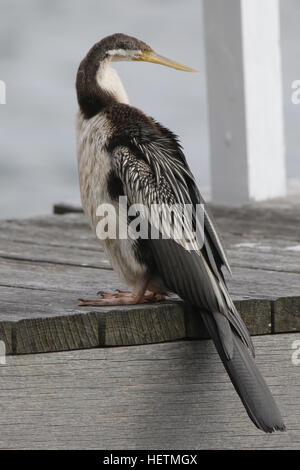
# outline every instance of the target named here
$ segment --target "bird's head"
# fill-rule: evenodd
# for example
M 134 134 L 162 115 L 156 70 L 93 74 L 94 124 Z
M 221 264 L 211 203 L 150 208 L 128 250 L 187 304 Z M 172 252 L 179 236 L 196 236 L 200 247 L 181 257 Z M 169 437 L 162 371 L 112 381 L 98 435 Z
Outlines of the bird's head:
M 123 103 L 128 103 L 128 98 L 117 72 L 108 64 L 113 61 L 144 61 L 164 65 L 179 70 L 190 72 L 196 72 L 196 70 L 166 58 L 155 53 L 150 46 L 138 39 L 121 33 L 117 33 L 106 37 L 93 46 L 81 62 L 77 72 L 76 83 L 77 95 L 80 108 L 85 117 L 89 118 L 95 115 L 104 107 L 113 100 Z
M 196 70 L 176 62 L 160 55 L 153 51 L 151 47 L 139 39 L 120 33 L 116 33 L 103 39 L 100 43 L 107 58 L 113 61 L 142 61 L 154 63 L 180 70 L 190 72 L 197 72 Z

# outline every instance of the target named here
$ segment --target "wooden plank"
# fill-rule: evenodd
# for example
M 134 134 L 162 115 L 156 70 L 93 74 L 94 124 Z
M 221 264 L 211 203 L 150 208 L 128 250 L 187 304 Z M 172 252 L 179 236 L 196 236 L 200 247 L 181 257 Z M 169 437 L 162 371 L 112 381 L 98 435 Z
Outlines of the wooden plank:
M 75 305 L 75 293 L 56 292 L 36 289 L 10 288 L 0 287 L 1 304 L 0 309 L 0 327 L 2 324 L 5 332 L 0 336 L 9 346 L 6 353 L 27 353 L 56 351 L 94 347 L 100 345 L 128 345 L 143 344 L 189 338 L 207 338 L 207 333 L 198 313 L 180 301 L 171 300 L 158 304 L 128 307 L 90 308 L 80 308 Z M 271 308 L 270 303 L 264 300 L 246 301 L 236 303 L 252 335 L 265 334 L 271 331 Z M 12 328 L 14 332 L 13 347 L 11 336 Z
M 94 297 L 99 290 L 111 291 L 117 288 L 127 289 L 126 285 L 119 282 L 117 275 L 112 270 L 96 269 L 92 268 L 61 264 L 45 263 L 2 258 L 0 265 L 0 285 L 6 286 L 53 291 L 58 292 L 71 292 L 75 293 L 75 300 L 81 297 L 91 296 Z
M 300 331 L 300 296 L 296 297 L 288 298 L 281 298 L 277 299 L 274 303 L 274 326 L 273 328 L 276 333 L 291 331 Z
M 225 243 L 230 261 L 232 266 L 239 267 L 257 268 L 287 272 L 293 272 L 300 273 L 300 255 L 299 244 L 294 243 L 289 240 L 277 240 L 274 238 L 250 237 L 248 233 L 246 240 L 239 235 L 226 233 L 225 239 Z M 109 269 L 110 267 L 100 244 L 95 245 L 92 242 L 88 247 L 72 246 L 55 246 L 51 245 L 49 236 L 49 242 L 44 241 L 44 244 L 33 241 L 24 243 L 21 240 L 1 239 L 0 252 L 0 257 L 4 257 L 10 259 L 17 259 L 31 261 L 38 261 L 103 268 Z M 88 226 L 85 231 L 89 231 Z M 51 240 L 53 244 L 53 238 Z
M 112 290 L 120 287 L 126 289 L 125 285 L 120 283 L 116 274 L 112 270 L 96 269 L 87 267 L 51 263 L 45 263 L 23 260 L 2 258 L 0 265 L 0 285 L 15 287 L 72 292 L 77 292 L 77 297 L 95 296 L 96 292 L 100 290 Z M 278 298 L 287 296 L 291 297 L 298 296 L 300 283 L 300 273 L 295 273 L 243 268 L 233 268 L 233 277 L 227 276 L 228 286 L 234 300 L 263 298 L 274 300 Z
M 272 332 L 272 303 L 267 301 L 264 299 L 252 299 L 249 301 L 234 301 L 235 305 L 240 313 L 251 335 L 255 334 L 260 335 Z
M 76 314 L 68 316 L 56 316 L 49 318 L 30 318 L 18 321 L 15 326 L 15 335 L 13 349 L 12 353 L 19 354 L 61 351 L 65 350 L 93 348 L 99 345 L 99 338 L 98 319 L 96 313 L 88 313 L 86 314 Z
M 105 323 L 105 335 L 101 344 L 108 346 L 130 345 L 147 344 L 187 338 L 184 310 L 181 302 L 177 304 L 166 303 L 161 305 L 154 305 L 139 307 L 129 310 L 122 309 L 118 311 L 114 311 L 108 312 L 103 320 Z
M 269 240 L 270 242 L 280 240 L 299 242 L 299 233 L 295 229 L 300 223 L 300 211 L 297 205 L 290 207 L 276 208 L 265 204 L 257 206 L 247 206 L 239 208 L 228 208 L 217 206 L 210 207 L 220 232 L 226 243 L 228 239 L 235 237 L 236 243 L 250 242 L 254 238 L 254 242 Z M 99 250 L 99 243 L 88 227 L 86 219 L 83 214 L 72 213 L 61 216 L 48 216 L 9 221 L 1 221 L 1 228 L 0 239 L 7 239 L 39 244 L 47 243 L 51 246 L 74 246 L 82 249 L 86 248 Z
M 56 214 L 60 215 L 70 213 L 82 213 L 83 211 L 81 207 L 78 202 L 76 203 L 58 203 L 53 205 L 53 213 Z
M 224 237 L 227 234 L 235 234 L 240 236 L 245 241 L 252 236 L 273 239 L 284 239 L 299 242 L 299 233 L 295 228 L 299 226 L 300 220 L 300 211 L 298 206 L 292 206 L 274 207 L 263 204 L 261 205 L 245 206 L 238 208 L 226 208 L 222 206 L 213 206 L 212 209 L 216 223 Z
M 0 234 L 0 290 L 1 294 L 0 317 L 0 337 L 5 338 L 8 352 L 29 352 L 66 350 L 79 347 L 93 347 L 98 344 L 113 345 L 136 344 L 187 338 L 206 338 L 206 332 L 196 312 L 174 301 L 158 306 L 149 305 L 132 308 L 77 308 L 76 303 L 77 297 L 94 297 L 98 290 L 111 291 L 116 288 L 126 289 L 112 270 L 98 242 L 89 229 L 84 214 L 77 213 L 63 215 L 2 222 Z M 234 209 L 212 208 L 225 236 L 225 242 L 233 263 L 233 278 L 228 279 L 229 289 L 248 327 L 251 334 L 299 330 L 300 297 L 299 292 L 300 281 L 299 262 L 300 252 L 289 248 L 297 246 L 297 238 L 293 238 L 295 222 L 300 221 L 300 212 L 296 206 L 296 210 L 272 208 L 266 211 L 260 207 Z M 284 222 L 278 227 L 279 215 Z
M 256 360 L 278 403 L 287 426 L 288 432 L 267 435 L 256 429 L 249 419 L 223 367 L 211 341 L 192 341 L 164 343 L 154 345 L 95 349 L 47 354 L 8 356 L 6 365 L 0 366 L 0 397 L 1 405 L 0 424 L 3 431 L 0 437 L 0 449 L 163 449 L 298 449 L 300 445 L 300 398 L 299 393 L 300 381 L 299 366 L 292 364 L 292 342 L 300 339 L 300 334 L 283 334 L 254 337 Z
M 296 249 L 299 244 L 299 236 L 295 228 L 296 224 L 300 224 L 300 217 L 297 211 L 281 210 L 267 210 L 252 208 L 227 209 L 216 207 L 212 208 L 226 247 L 229 251 L 230 259 L 233 265 L 278 269 L 295 272 L 299 272 L 299 264 L 300 252 Z M 22 255 L 28 259 L 33 249 L 38 253 L 36 245 L 41 245 L 39 253 L 43 258 L 58 260 L 62 259 L 71 262 L 72 251 L 74 256 L 80 255 L 80 262 L 85 263 L 85 251 L 87 264 L 93 264 L 91 259 L 94 255 L 86 251 L 90 250 L 100 252 L 101 248 L 97 240 L 88 227 L 84 216 L 80 214 L 69 214 L 61 217 L 41 217 L 1 223 L 0 244 L 1 253 Z M 70 248 L 69 252 L 60 250 L 61 246 Z M 56 250 L 50 251 L 53 246 L 59 248 L 56 255 Z
M 74 313 L 91 311 L 91 309 L 86 307 L 79 309 L 76 305 L 76 299 L 83 296 L 94 296 L 99 289 L 109 291 L 120 287 L 126 289 L 125 285 L 120 284 L 116 274 L 112 271 L 106 271 L 95 269 L 70 266 L 37 263 L 3 259 L 0 268 L 0 274 L 5 275 L 5 286 L 3 286 L 2 302 L 0 308 L 0 319 L 4 321 L 25 318 L 31 318 L 48 315 L 52 316 L 70 312 Z M 276 273 L 267 273 L 254 270 L 248 270 L 237 268 L 234 280 L 228 282 L 235 301 L 246 301 L 244 314 L 253 333 L 269 333 L 270 315 L 270 299 L 279 297 L 279 292 L 293 294 L 292 287 L 297 292 L 299 275 Z M 260 291 L 261 302 L 259 304 L 256 293 Z M 101 308 L 92 308 L 93 311 L 101 311 Z M 18 288 L 17 295 L 11 287 Z M 127 308 L 123 311 L 131 310 Z
M 59 246 L 54 247 L 49 245 L 35 244 L 26 243 L 26 245 L 18 241 L 2 240 L 0 254 L 0 258 L 7 259 L 34 262 L 58 264 L 106 269 L 112 270 L 112 269 L 100 245 L 97 248 L 89 250 L 77 247 Z
M 7 221 L 1 221 L 0 242 L 0 248 L 2 245 L 2 240 L 6 240 L 17 241 L 24 244 L 24 252 L 26 248 L 25 244 L 48 245 L 52 247 L 66 246 L 71 248 L 75 247 L 82 249 L 92 249 L 99 250 L 99 242 L 96 237 L 88 227 L 86 217 L 82 214 L 68 214 L 64 216 L 43 216 L 31 218 Z
M 233 299 L 237 300 L 254 298 L 255 299 L 266 299 L 275 300 L 281 297 L 296 297 L 299 295 L 300 283 L 300 273 L 272 271 L 272 270 L 251 269 L 238 267 L 232 269 L 233 276 L 227 280 L 228 287 Z
M 211 209 L 215 217 L 217 225 L 222 236 L 225 246 L 228 251 L 230 261 L 233 266 L 257 267 L 263 269 L 268 269 L 285 271 L 290 272 L 299 272 L 300 258 L 299 246 L 300 240 L 299 234 L 294 228 L 300 224 L 300 212 L 297 205 L 278 207 L 274 203 L 270 206 L 266 203 L 254 207 L 250 206 L 239 208 L 229 208 L 214 206 Z M 92 246 L 97 250 L 97 246 Z

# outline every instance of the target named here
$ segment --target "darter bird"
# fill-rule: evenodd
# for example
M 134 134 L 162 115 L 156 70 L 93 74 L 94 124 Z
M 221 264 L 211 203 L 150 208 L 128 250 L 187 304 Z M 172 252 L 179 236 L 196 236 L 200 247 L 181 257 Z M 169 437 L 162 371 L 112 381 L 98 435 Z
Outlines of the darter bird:
M 101 40 L 91 48 L 80 64 L 76 80 L 76 85 L 79 108 L 77 119 L 77 146 L 80 189 L 83 208 L 94 233 L 98 223 L 97 208 L 102 204 L 110 204 L 118 211 L 123 212 L 118 198 L 126 195 L 128 205 L 141 204 L 150 209 L 153 204 L 203 206 L 204 202 L 200 194 L 177 137 L 171 131 L 138 109 L 129 105 L 128 98 L 118 74 L 111 66 L 112 61 L 146 61 L 190 72 L 194 70 L 156 54 L 147 44 L 135 38 L 122 34 L 115 34 Z M 175 293 L 199 312 L 234 386 L 242 401 L 250 418 L 258 428 L 266 432 L 285 429 L 279 410 L 254 360 L 254 348 L 246 327 L 231 299 L 227 289 L 222 268 L 230 269 L 226 255 L 207 209 L 204 205 L 203 237 L 197 236 L 192 249 L 187 249 L 185 235 L 178 239 L 171 237 L 126 238 L 113 237 L 101 240 L 107 256 L 120 278 L 133 288 L 132 292 L 118 291 L 114 294 L 102 293 L 100 298 L 92 300 L 80 300 L 78 305 L 85 306 L 129 305 L 163 300 L 166 293 Z M 125 218 L 125 224 L 129 224 L 129 218 Z

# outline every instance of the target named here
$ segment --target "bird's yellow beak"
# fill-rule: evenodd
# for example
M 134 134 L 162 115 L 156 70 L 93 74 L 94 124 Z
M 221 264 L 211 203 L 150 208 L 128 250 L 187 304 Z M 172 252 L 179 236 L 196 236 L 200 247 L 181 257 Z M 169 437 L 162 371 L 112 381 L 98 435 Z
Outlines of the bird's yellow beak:
M 151 51 L 145 50 L 147 51 L 141 51 L 141 53 L 137 54 L 132 57 L 132 60 L 137 61 L 144 61 L 158 64 L 173 68 L 175 69 L 184 71 L 189 72 L 198 73 L 198 71 L 196 70 L 176 62 L 155 53 L 154 51 L 150 50 Z

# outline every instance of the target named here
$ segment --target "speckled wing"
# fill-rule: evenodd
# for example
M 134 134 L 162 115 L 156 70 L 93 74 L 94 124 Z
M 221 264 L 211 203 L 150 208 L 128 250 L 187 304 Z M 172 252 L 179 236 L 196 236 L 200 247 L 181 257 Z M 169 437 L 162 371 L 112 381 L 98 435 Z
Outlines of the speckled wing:
M 159 273 L 167 287 L 191 304 L 207 311 L 213 312 L 225 353 L 228 358 L 232 355 L 232 335 L 228 321 L 232 325 L 246 345 L 253 351 L 252 341 L 247 330 L 228 293 L 220 266 L 220 260 L 214 257 L 215 250 L 208 232 L 205 231 L 204 243 L 196 238 L 193 249 L 186 250 L 184 240 L 164 239 L 151 239 L 147 242 L 153 254 Z M 194 205 L 200 200 L 196 199 L 196 193 L 190 195 L 191 187 L 186 179 L 178 177 L 179 172 L 173 172 L 173 166 L 172 155 L 169 156 L 167 165 L 161 157 L 163 150 L 162 146 L 156 151 L 154 143 L 146 150 L 160 155 L 152 169 L 147 161 L 150 157 L 141 158 L 141 154 L 125 146 L 116 147 L 113 152 L 113 168 L 123 183 L 124 190 L 130 204 L 142 204 L 151 209 L 151 204 L 172 204 L 182 202 Z M 184 169 L 180 174 L 189 175 L 189 168 L 180 161 Z M 144 144 L 143 149 L 144 156 L 146 152 Z M 204 219 L 205 224 L 209 219 Z

